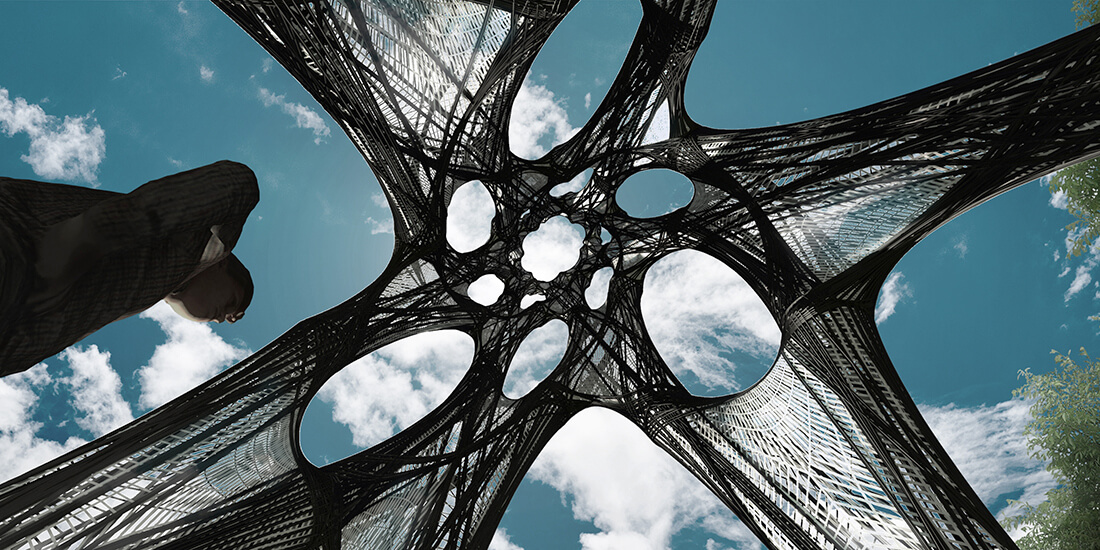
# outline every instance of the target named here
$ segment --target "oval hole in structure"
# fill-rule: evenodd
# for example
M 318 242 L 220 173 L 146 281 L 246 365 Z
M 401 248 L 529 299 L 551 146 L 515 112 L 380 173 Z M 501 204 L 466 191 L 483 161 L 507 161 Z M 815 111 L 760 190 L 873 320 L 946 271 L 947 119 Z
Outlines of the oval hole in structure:
M 594 310 L 603 306 L 606 301 L 611 278 L 614 272 L 613 268 L 606 267 L 599 270 L 594 273 L 588 287 L 585 291 L 585 299 L 590 308 Z
M 642 143 L 644 145 L 666 140 L 670 138 L 670 110 L 667 98 L 652 114 L 647 131 L 643 138 Z
M 723 395 L 749 387 L 761 378 L 776 360 L 781 333 L 772 315 L 753 289 L 734 271 L 713 257 L 693 250 L 683 250 L 671 254 L 656 262 L 646 274 L 641 301 L 642 316 L 648 332 L 663 360 L 693 394 L 708 396 Z
M 580 191 L 587 183 L 591 179 L 592 170 L 585 170 L 580 173 L 569 181 L 558 184 L 549 191 L 550 195 L 554 197 L 559 197 L 568 193 Z
M 536 303 L 540 301 L 543 301 L 547 298 L 541 294 L 529 294 L 522 297 L 520 303 L 520 308 L 525 309 Z
M 504 393 L 508 398 L 519 399 L 525 395 L 552 372 L 564 355 L 568 341 L 568 328 L 563 321 L 555 319 L 530 332 L 520 345 L 508 369 L 504 383 Z
M 527 235 L 524 239 L 522 246 L 524 253 L 521 260 L 521 266 L 532 274 L 536 280 L 551 281 L 560 273 L 573 267 L 579 258 L 580 250 L 583 244 L 584 232 L 582 227 L 572 223 L 564 216 L 555 216 L 542 224 L 539 229 Z
M 694 195 L 694 187 L 688 178 L 677 172 L 665 169 L 652 169 L 639 172 L 627 178 L 615 193 L 615 202 L 629 215 L 636 218 L 650 218 L 666 214 L 688 205 Z
M 322 466 L 344 458 L 378 443 L 416 422 L 441 403 L 455 388 L 472 363 L 474 344 L 467 334 L 453 330 L 442 330 L 414 335 L 383 347 L 349 364 L 325 382 L 306 408 L 300 430 L 301 448 L 307 459 L 315 465 Z
M 533 160 L 540 158 L 555 146 L 568 140 L 588 119 L 603 99 L 622 66 L 641 21 L 641 4 L 634 2 L 579 2 L 556 28 L 535 59 L 513 103 L 509 121 L 509 146 L 512 153 L 524 159 Z
M 446 222 L 446 238 L 451 247 L 458 252 L 469 252 L 486 243 L 491 235 L 492 221 L 495 216 L 495 204 L 487 189 L 479 180 L 473 180 L 464 184 L 454 191 L 448 208 Z
M 590 407 L 579 412 L 565 423 L 550 439 L 539 455 L 539 465 L 529 471 L 526 478 L 543 483 L 521 483 L 511 502 L 523 502 L 538 490 L 538 498 L 553 501 L 553 496 L 544 496 L 546 484 L 558 491 L 562 498 L 584 503 L 615 503 L 607 508 L 614 510 L 628 510 L 638 506 L 638 499 L 667 499 L 671 500 L 684 499 L 686 495 L 708 495 L 708 490 L 685 468 L 668 453 L 656 445 L 638 426 L 615 411 L 600 407 Z M 653 547 L 631 538 L 637 542 L 612 548 L 640 548 Z M 733 518 L 733 513 L 722 511 L 729 519 Z M 572 521 L 567 507 L 564 515 Z
M 495 303 L 503 292 L 505 287 L 504 283 L 496 276 L 492 274 L 486 274 L 469 284 L 467 291 L 467 295 L 473 300 L 481 305 L 488 306 Z

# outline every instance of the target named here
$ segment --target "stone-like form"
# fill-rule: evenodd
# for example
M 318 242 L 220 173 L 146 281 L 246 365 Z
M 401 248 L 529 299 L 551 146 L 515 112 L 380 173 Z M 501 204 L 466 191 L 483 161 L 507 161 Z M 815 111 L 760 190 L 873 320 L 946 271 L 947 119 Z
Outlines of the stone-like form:
M 7 484 L 0 492 L 0 548 L 485 548 L 527 468 L 552 435 L 577 411 L 593 405 L 619 410 L 713 490 L 770 548 L 1015 548 L 946 455 L 900 382 L 876 332 L 872 311 L 880 285 L 902 254 L 937 227 L 984 200 L 1061 167 L 1100 154 L 1100 29 L 1090 29 L 955 80 L 848 113 L 773 128 L 729 131 L 701 127 L 686 117 L 682 95 L 689 64 L 706 33 L 715 0 L 645 0 L 640 32 L 604 102 L 578 134 L 537 161 L 520 160 L 508 151 L 508 112 L 530 63 L 572 2 L 495 0 L 215 1 L 299 79 L 348 133 L 376 173 L 395 212 L 395 256 L 379 280 L 340 306 L 298 324 L 285 335 L 217 378 L 131 424 Z M 737 271 L 761 296 L 785 334 L 776 364 L 758 385 L 723 399 L 690 396 L 662 361 L 642 325 L 640 299 L 645 271 L 665 254 L 688 247 L 708 253 Z M 298 446 L 298 428 L 306 405 L 326 379 L 358 357 L 411 334 L 447 328 L 467 331 L 477 343 L 472 366 L 453 394 L 421 422 L 368 450 L 320 469 L 307 463 Z M 548 378 L 520 400 L 504 398 L 501 389 L 512 356 L 527 332 L 557 317 L 569 325 L 566 356 Z M 633 220 L 610 199 L 627 176 L 651 168 L 673 169 L 691 178 L 696 192 L 690 205 L 663 217 Z M 520 267 L 523 237 L 562 213 L 587 232 L 578 264 L 547 284 Z M 497 208 L 490 241 L 465 255 L 449 249 L 444 233 L 446 207 L 457 186 L 476 178 L 490 191 Z M 501 298 L 487 308 L 464 293 L 469 283 L 491 272 L 507 285 Z M 614 267 L 606 305 L 592 311 L 582 296 L 595 270 Z M 548 190 L 591 167 L 595 175 L 581 191 L 554 198 Z M 648 129 L 668 103 L 669 136 L 654 136 Z M 523 310 L 519 299 L 531 293 L 546 297 Z M 601 244 L 601 227 L 614 237 Z

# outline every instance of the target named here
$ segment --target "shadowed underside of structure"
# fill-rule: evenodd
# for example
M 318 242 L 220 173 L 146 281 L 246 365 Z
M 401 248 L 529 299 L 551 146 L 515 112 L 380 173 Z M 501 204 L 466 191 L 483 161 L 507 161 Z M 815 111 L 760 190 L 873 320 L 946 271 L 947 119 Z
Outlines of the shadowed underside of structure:
M 381 278 L 345 303 L 305 321 L 224 374 L 136 421 L 0 488 L 0 548 L 486 548 L 517 485 L 547 440 L 579 410 L 598 405 L 621 412 L 700 479 L 771 548 L 1016 548 L 949 459 L 913 405 L 883 347 L 872 319 L 876 296 L 891 267 L 919 240 L 958 214 L 1008 189 L 1100 152 L 1100 29 L 1090 29 L 952 81 L 852 112 L 768 129 L 718 130 L 696 125 L 685 113 L 683 92 L 690 64 L 707 31 L 715 0 L 643 0 L 644 18 L 623 67 L 595 114 L 576 135 L 537 161 L 521 160 L 508 151 L 508 114 L 530 64 L 572 1 L 379 0 L 294 2 L 215 0 L 218 5 L 292 73 L 346 131 L 377 175 L 395 215 L 394 256 Z M 768 375 L 744 392 L 719 399 L 690 396 L 659 356 L 642 323 L 640 304 L 644 275 L 658 259 L 683 248 L 704 251 L 738 272 L 759 294 L 784 332 L 780 352 Z M 473 363 L 453 394 L 420 422 L 369 450 L 318 469 L 299 451 L 298 427 L 308 402 L 328 378 L 359 357 L 406 336 L 446 328 L 463 330 L 476 342 Z M 520 400 L 506 398 L 501 389 L 512 357 L 526 334 L 553 318 L 567 322 L 570 340 L 564 358 L 549 377 Z M 629 175 L 654 168 L 676 170 L 694 182 L 694 197 L 688 206 L 657 218 L 633 219 L 616 205 L 613 194 Z M 576 266 L 546 283 L 520 267 L 524 237 L 558 214 L 583 227 L 587 235 Z M 497 204 L 490 241 L 467 254 L 449 248 L 445 235 L 447 206 L 457 186 L 480 180 Z M 507 289 L 490 307 L 471 301 L 465 289 L 485 273 L 500 277 Z M 594 271 L 614 267 L 607 304 L 591 310 L 583 297 Z M 592 176 L 582 190 L 556 197 L 548 191 L 591 168 Z M 519 300 L 534 293 L 547 298 L 525 309 Z

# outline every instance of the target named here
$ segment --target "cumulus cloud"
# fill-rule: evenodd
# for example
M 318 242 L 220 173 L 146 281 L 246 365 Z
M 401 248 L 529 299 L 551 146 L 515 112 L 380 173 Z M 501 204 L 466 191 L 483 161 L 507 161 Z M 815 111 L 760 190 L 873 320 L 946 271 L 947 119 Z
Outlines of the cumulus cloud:
M 1064 239 L 1064 244 L 1066 252 L 1062 264 L 1063 268 L 1057 277 L 1064 278 L 1072 272 L 1074 276 L 1064 294 L 1064 299 L 1067 303 L 1097 279 L 1091 273 L 1100 263 L 1100 240 L 1096 241 L 1081 257 L 1075 258 L 1070 254 L 1076 241 L 1084 233 L 1085 227 L 1080 227 L 1074 230 L 1067 230 Z M 1059 251 L 1055 250 L 1054 257 L 1057 262 L 1060 256 Z M 1079 262 L 1074 268 L 1070 265 Z
M 380 220 L 376 220 L 372 217 L 367 216 L 363 222 L 368 225 L 371 235 L 380 234 L 394 234 L 394 220 L 391 218 L 387 218 Z
M 386 346 L 348 365 L 323 385 L 317 396 L 333 405 L 333 421 L 346 425 L 351 430 L 354 444 L 361 447 L 370 447 L 414 423 L 443 401 L 457 385 L 471 363 L 473 355 L 473 342 L 467 335 L 456 331 L 439 331 L 415 335 Z
M 63 442 L 53 441 L 37 436 L 42 424 L 31 420 L 35 406 L 39 399 L 38 392 L 55 381 L 47 372 L 45 364 L 40 364 L 27 371 L 0 379 L 0 481 L 6 481 L 81 445 L 87 441 L 76 437 L 70 437 Z
M 524 550 L 523 548 L 511 542 L 507 534 L 507 531 L 503 529 L 497 529 L 494 533 L 492 540 L 490 541 L 489 550 Z
M 296 127 L 311 130 L 315 137 L 314 144 L 319 144 L 331 134 L 330 129 L 318 113 L 303 105 L 295 102 L 287 101 L 284 95 L 277 95 L 262 86 L 259 90 L 259 98 L 265 107 L 277 106 L 285 113 L 295 119 Z
M 504 283 L 496 275 L 490 274 L 485 274 L 469 284 L 467 290 L 467 295 L 474 301 L 480 304 L 487 306 L 494 304 L 503 292 L 505 287 Z
M 1003 504 L 1007 496 L 1023 491 L 1017 499 L 1035 505 L 1045 500 L 1045 494 L 1056 485 L 1043 463 L 1029 457 L 1023 430 L 1030 419 L 1029 402 L 1015 399 L 994 405 L 965 408 L 951 404 L 941 407 L 926 405 L 919 406 L 922 414 L 950 456 L 982 500 L 989 506 Z
M 583 230 L 563 216 L 555 216 L 544 223 L 535 231 L 526 236 L 522 244 L 524 254 L 521 259 L 521 266 L 528 271 L 537 279 L 543 281 L 550 281 L 561 272 L 570 268 L 577 263 L 584 236 Z
M 177 5 L 177 9 L 178 13 L 183 14 L 185 15 L 189 13 L 185 6 L 185 2 L 184 1 L 180 1 Z
M 46 114 L 40 105 L 29 103 L 23 98 L 10 99 L 8 90 L 0 87 L 0 128 L 9 138 L 18 133 L 25 133 L 30 139 L 29 152 L 19 158 L 32 167 L 35 174 L 44 178 L 96 183 L 96 172 L 105 155 L 105 132 L 95 121 L 91 114 L 79 117 L 66 116 L 61 120 L 54 116 Z
M 586 93 L 584 97 L 585 107 L 586 109 L 590 108 L 591 104 L 591 93 Z
M 582 411 L 552 438 L 531 468 L 530 477 L 553 487 L 571 500 L 575 519 L 593 522 L 600 532 L 580 534 L 580 543 L 584 550 L 635 548 L 668 549 L 670 538 L 682 529 L 690 527 L 702 528 L 712 535 L 740 544 L 742 549 L 760 549 L 759 542 L 712 493 L 666 453 L 655 445 L 634 425 L 616 413 L 603 409 L 594 408 Z
M 562 320 L 553 320 L 531 332 L 522 342 L 510 366 L 504 382 L 504 392 L 507 397 L 518 398 L 525 395 L 547 376 L 562 359 L 568 343 L 568 328 Z
M 589 285 L 586 289 L 584 294 L 586 302 L 590 308 L 595 309 L 602 307 L 606 300 L 609 289 L 611 278 L 614 272 L 613 269 L 609 268 L 602 268 L 594 273 Z
M 561 100 L 556 98 L 555 94 L 543 86 L 525 79 L 513 104 L 509 126 L 509 140 L 511 151 L 516 155 L 525 159 L 534 160 L 546 154 L 550 148 L 567 140 L 579 130 L 569 124 L 568 117 Z
M 1088 261 L 1086 264 L 1076 267 L 1075 276 L 1069 287 L 1064 294 L 1064 301 L 1068 302 L 1075 295 L 1087 286 L 1092 280 L 1090 270 L 1093 266 Z
M 1068 210 L 1068 197 L 1064 191 L 1059 190 L 1052 193 L 1050 200 L 1050 205 L 1056 208 L 1063 210 Z
M 496 213 L 494 202 L 489 192 L 480 181 L 474 180 L 461 185 L 453 194 L 447 211 L 446 228 L 446 238 L 451 247 L 460 252 L 469 252 L 486 243 L 491 234 L 491 223 Z
M 394 234 L 394 221 L 392 217 L 388 216 L 377 219 L 367 216 L 363 222 L 369 226 L 371 235 L 382 234 Z M 370 196 L 371 201 L 378 207 L 388 211 L 388 203 L 383 193 L 375 193 Z
M 571 192 L 576 192 L 583 188 L 585 184 L 590 180 L 592 170 L 586 170 L 579 173 L 567 182 L 561 183 L 554 186 L 550 191 L 551 196 L 559 197 Z
M 142 391 L 139 403 L 142 407 L 151 408 L 157 407 L 184 393 L 212 377 L 229 365 L 246 357 L 252 353 L 249 349 L 232 345 L 213 332 L 208 324 L 189 321 L 179 316 L 163 301 L 140 314 L 141 318 L 150 319 L 156 322 L 169 338 L 166 342 L 157 346 L 147 364 L 139 369 L 138 374 Z
M 636 427 L 617 414 L 603 409 L 586 409 L 554 436 L 532 467 L 530 476 L 561 491 L 564 501 L 570 501 L 575 519 L 593 522 L 600 532 L 582 534 L 580 542 L 583 549 L 628 548 L 668 548 L 671 537 L 686 527 L 702 528 L 708 535 L 707 550 L 762 548 L 754 535 L 680 465 L 649 441 Z M 1054 482 L 1041 463 L 1029 458 L 1022 430 L 1029 418 L 1026 401 L 1014 400 L 990 406 L 968 407 L 921 405 L 920 409 L 956 464 L 987 505 L 994 505 L 1011 495 L 1033 504 L 1041 502 Z
M 658 261 L 647 273 L 641 306 L 646 327 L 662 357 L 677 375 L 691 371 L 706 387 L 733 390 L 743 386 L 734 378 L 737 367 L 730 355 L 737 352 L 761 359 L 774 358 L 781 338 L 780 331 L 769 311 L 753 290 L 732 270 L 714 258 L 700 252 L 687 250 L 677 252 Z
M 129 405 L 121 395 L 121 380 L 118 374 L 110 365 L 110 352 L 100 351 L 96 345 L 92 345 L 85 349 L 75 346 L 66 349 L 58 356 L 63 360 L 67 361 L 73 373 L 60 381 L 69 388 L 72 397 L 71 404 L 78 414 L 75 420 L 78 426 L 90 432 L 97 438 L 133 420 L 133 416 Z
M 208 83 L 212 83 L 214 79 L 215 74 L 213 70 L 204 65 L 200 66 L 200 77 L 204 82 Z
M 902 281 L 904 275 L 900 272 L 893 272 L 888 277 L 881 290 L 877 305 L 875 309 L 875 320 L 876 324 L 881 324 L 894 314 L 897 306 L 902 300 L 911 296 L 912 294 L 908 284 Z
M 1076 295 L 1090 284 L 1094 279 L 1091 273 L 1100 263 L 1100 241 L 1096 241 L 1084 254 L 1080 264 L 1075 268 L 1066 265 L 1059 276 L 1061 278 L 1069 274 L 1072 268 L 1075 276 L 1064 295 L 1064 301 L 1068 302 Z M 1073 259 L 1070 253 L 1076 240 L 1085 232 L 1083 227 L 1075 230 L 1067 231 L 1064 242 L 1066 249 L 1066 263 L 1070 263 Z

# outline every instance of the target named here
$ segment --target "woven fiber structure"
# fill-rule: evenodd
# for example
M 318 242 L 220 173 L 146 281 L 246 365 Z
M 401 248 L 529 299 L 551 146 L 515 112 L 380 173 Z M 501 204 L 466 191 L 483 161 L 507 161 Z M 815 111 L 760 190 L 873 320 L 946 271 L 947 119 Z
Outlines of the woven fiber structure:
M 511 497 L 542 447 L 577 412 L 592 405 L 613 409 L 632 421 L 716 494 L 771 548 L 1009 549 L 1015 546 L 946 455 L 903 387 L 876 331 L 872 313 L 881 284 L 901 256 L 935 228 L 999 193 L 1100 152 L 1100 29 L 1090 29 L 951 81 L 848 113 L 766 129 L 722 130 L 698 126 L 685 113 L 683 93 L 690 62 L 706 35 L 715 0 L 643 0 L 642 24 L 617 78 L 592 117 L 576 135 L 534 162 L 509 153 L 508 112 L 533 59 L 573 3 L 567 0 L 215 1 L 218 5 L 293 74 L 343 128 L 373 168 L 394 210 L 395 252 L 382 277 L 347 302 L 302 322 L 244 362 L 157 410 L 0 488 L 0 548 L 145 549 L 486 548 Z M 646 332 L 640 310 L 643 277 L 656 260 L 683 248 L 705 252 L 739 273 L 771 310 L 783 335 L 777 362 L 760 382 L 740 393 L 715 399 L 692 396 L 663 362 Z M 308 403 L 325 381 L 354 360 L 405 336 L 442 329 L 461 329 L 476 342 L 473 363 L 451 396 L 415 425 L 372 448 L 321 469 L 308 463 L 298 445 L 299 424 Z M 555 318 L 569 326 L 568 348 L 554 371 L 526 396 L 510 400 L 501 390 L 512 358 L 527 333 Z M 695 185 L 690 205 L 657 218 L 633 219 L 614 203 L 615 191 L 629 175 L 658 167 L 678 171 Z M 575 266 L 546 283 L 521 268 L 523 238 L 558 214 L 585 228 L 585 243 Z M 472 252 L 459 253 L 446 244 L 446 210 L 456 188 L 477 179 L 497 205 L 490 239 Z M 505 282 L 505 292 L 488 307 L 469 299 L 467 286 L 488 273 Z M 595 270 L 614 268 L 606 305 L 592 310 L 583 297 Z M 582 190 L 556 197 L 549 190 L 589 169 L 593 174 Z M 519 301 L 532 293 L 546 298 L 523 309 Z

